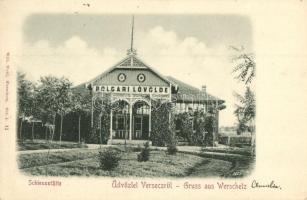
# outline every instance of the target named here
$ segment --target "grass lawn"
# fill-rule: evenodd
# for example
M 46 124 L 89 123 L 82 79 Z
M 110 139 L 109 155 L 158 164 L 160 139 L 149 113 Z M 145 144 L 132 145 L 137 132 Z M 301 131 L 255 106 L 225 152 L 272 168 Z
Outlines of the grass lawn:
M 249 156 L 251 155 L 251 148 L 249 147 L 242 148 L 234 147 L 230 147 L 218 149 L 219 148 L 214 148 L 206 147 L 208 148 L 203 148 L 202 151 L 205 152 L 213 152 L 222 153 L 237 154 Z
M 58 141 L 53 141 L 52 143 L 48 143 L 44 140 L 33 140 L 35 141 L 29 140 L 27 140 L 23 142 L 18 142 L 18 150 L 21 151 L 32 150 L 49 149 L 56 149 L 75 148 L 87 148 L 87 145 L 85 144 L 78 144 L 80 143 L 62 141 L 61 143 Z
M 31 168 L 39 166 L 43 166 L 49 164 L 55 164 L 72 161 L 81 160 L 95 157 L 99 154 L 97 150 L 91 150 L 85 149 L 81 150 L 77 149 L 76 150 L 72 150 L 63 152 L 50 152 L 48 155 L 48 162 L 47 159 L 47 154 L 46 152 L 42 153 L 38 153 L 20 154 L 19 157 L 18 161 L 19 167 L 20 169 Z
M 118 166 L 114 169 L 110 171 L 101 169 L 99 165 L 98 155 L 100 150 L 96 149 L 78 149 L 61 152 L 50 152 L 48 156 L 49 158 L 47 162 L 47 153 L 38 153 L 20 154 L 18 161 L 20 170 L 28 175 L 46 175 L 46 171 L 48 176 L 97 176 L 120 177 L 205 177 L 242 177 L 250 174 L 253 164 L 253 160 L 248 157 L 228 157 L 224 156 L 212 157 L 200 156 L 200 154 L 186 153 L 181 152 L 174 155 L 168 155 L 165 151 L 152 149 L 150 152 L 150 159 L 146 162 L 137 162 L 137 156 L 138 152 L 137 149 L 129 149 L 126 153 L 121 146 L 121 159 Z M 104 147 L 102 151 L 107 150 Z
M 53 152 L 49 154 L 48 166 L 46 160 L 47 153 L 23 154 L 19 154 L 19 168 L 28 175 L 45 175 L 47 170 L 48 175 L 53 176 L 100 176 L 123 177 L 184 177 L 190 175 L 190 169 L 199 164 L 204 162 L 205 158 L 193 155 L 182 153 L 177 153 L 177 155 L 167 155 L 164 151 L 152 150 L 150 153 L 150 160 L 146 162 L 137 162 L 137 152 L 130 151 L 126 153 L 122 151 L 121 156 L 122 158 L 117 167 L 111 171 L 103 170 L 99 168 L 99 162 L 97 158 L 99 150 L 87 150 L 72 150 L 68 152 Z
M 228 174 L 224 175 L 227 177 L 231 177 L 238 178 L 246 176 L 250 174 L 254 168 L 255 161 L 255 157 L 250 157 L 252 158 L 242 159 L 236 160 L 233 167 L 231 169 Z

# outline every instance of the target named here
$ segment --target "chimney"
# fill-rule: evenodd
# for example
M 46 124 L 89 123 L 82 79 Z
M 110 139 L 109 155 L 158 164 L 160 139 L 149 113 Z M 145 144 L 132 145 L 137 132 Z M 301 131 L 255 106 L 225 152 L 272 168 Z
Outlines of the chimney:
M 201 88 L 202 93 L 204 93 L 205 95 L 206 91 L 206 85 L 202 85 Z

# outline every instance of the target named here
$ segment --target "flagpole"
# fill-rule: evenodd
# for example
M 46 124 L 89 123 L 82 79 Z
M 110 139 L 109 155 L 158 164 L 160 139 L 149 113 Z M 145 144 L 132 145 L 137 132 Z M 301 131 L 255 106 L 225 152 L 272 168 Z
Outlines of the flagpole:
M 132 15 L 132 24 L 131 37 L 131 44 L 130 49 L 132 53 L 133 50 L 133 43 L 134 29 L 134 15 Z

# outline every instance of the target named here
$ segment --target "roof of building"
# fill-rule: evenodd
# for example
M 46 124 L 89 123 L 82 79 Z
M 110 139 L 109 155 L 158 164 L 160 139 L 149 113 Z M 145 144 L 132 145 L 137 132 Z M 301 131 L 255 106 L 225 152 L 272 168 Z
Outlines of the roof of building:
M 147 69 L 157 75 L 161 79 L 169 84 L 170 83 L 171 83 L 168 79 L 146 63 L 136 56 L 136 54 L 129 54 L 126 57 L 111 67 L 101 74 L 97 76 L 91 80 L 86 83 L 92 83 L 99 79 L 103 78 L 104 77 L 109 73 L 115 69 Z
M 210 94 L 195 87 L 181 81 L 170 76 L 167 76 L 168 80 L 177 85 L 178 89 L 177 93 L 175 94 L 173 94 L 173 98 L 176 98 L 177 102 L 187 102 L 192 103 L 203 102 L 207 101 L 212 102 L 212 103 L 217 102 L 220 104 L 224 103 L 225 101 L 214 96 Z

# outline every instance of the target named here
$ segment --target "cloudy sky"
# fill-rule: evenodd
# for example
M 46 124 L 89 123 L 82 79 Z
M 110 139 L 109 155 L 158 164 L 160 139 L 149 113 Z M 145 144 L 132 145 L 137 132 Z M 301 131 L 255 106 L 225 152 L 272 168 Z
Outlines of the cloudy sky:
M 243 46 L 248 52 L 252 52 L 252 29 L 249 19 L 243 16 L 225 15 L 135 15 L 134 47 L 137 51 L 138 57 L 164 75 L 169 75 L 199 88 L 203 85 L 207 86 L 208 92 L 225 100 L 227 108 L 220 113 L 220 125 L 233 125 L 235 118 L 233 114 L 235 100 L 233 96 L 233 91 L 242 91 L 242 85 L 233 79 L 232 70 L 233 66 L 229 58 L 234 52 L 228 46 Z M 26 73 L 29 80 L 38 80 L 40 76 L 51 74 L 58 76 L 66 76 L 76 85 L 91 79 L 104 71 L 126 56 L 126 51 L 130 47 L 131 27 L 131 15 L 83 15 L 76 13 L 75 14 L 33 15 L 28 17 L 23 24 L 23 52 L 21 61 L 18 69 Z

